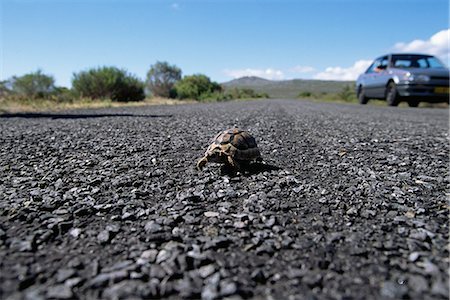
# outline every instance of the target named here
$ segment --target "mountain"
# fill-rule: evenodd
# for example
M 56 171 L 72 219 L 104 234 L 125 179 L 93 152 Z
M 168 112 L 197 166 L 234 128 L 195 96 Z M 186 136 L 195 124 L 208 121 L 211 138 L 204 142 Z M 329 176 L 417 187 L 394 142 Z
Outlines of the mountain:
M 244 77 L 235 79 L 221 84 L 225 89 L 242 88 L 249 88 L 261 93 L 267 93 L 272 98 L 297 98 L 300 93 L 305 92 L 309 92 L 314 94 L 331 93 L 337 93 L 341 92 L 343 88 L 349 85 L 353 88 L 354 84 L 354 81 L 330 81 L 320 80 L 298 79 L 275 81 L 252 76 L 253 77 Z
M 222 85 L 227 86 L 233 87 L 254 86 L 263 86 L 272 83 L 273 81 L 258 77 L 254 76 L 246 76 L 223 83 Z

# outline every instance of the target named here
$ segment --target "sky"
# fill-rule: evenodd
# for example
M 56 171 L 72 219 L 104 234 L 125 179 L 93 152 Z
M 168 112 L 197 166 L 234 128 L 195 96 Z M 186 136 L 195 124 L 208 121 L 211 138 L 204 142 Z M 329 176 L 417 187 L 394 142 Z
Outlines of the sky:
M 22 0 L 0 0 L 0 81 L 39 70 L 54 77 L 57 85 L 69 87 L 74 73 L 102 66 L 114 66 L 124 69 L 143 80 L 151 66 L 158 61 L 165 61 L 182 69 L 183 75 L 203 74 L 220 83 L 244 76 L 257 76 L 274 80 L 297 79 L 353 80 L 366 69 L 374 58 L 390 52 L 413 52 L 434 54 L 449 65 L 449 4 L 446 0 L 223 0 Z

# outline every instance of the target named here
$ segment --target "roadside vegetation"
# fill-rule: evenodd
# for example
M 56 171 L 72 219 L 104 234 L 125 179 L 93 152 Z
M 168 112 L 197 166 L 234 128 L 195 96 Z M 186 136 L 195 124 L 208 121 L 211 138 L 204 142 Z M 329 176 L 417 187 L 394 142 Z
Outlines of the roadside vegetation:
M 39 70 L 20 76 L 14 76 L 0 83 L 0 112 L 10 112 L 31 111 L 120 106 L 158 104 L 171 104 L 193 102 L 203 102 L 224 101 L 236 99 L 268 98 L 267 94 L 257 93 L 251 89 L 241 89 L 237 88 L 227 91 L 218 83 L 210 80 L 206 75 L 198 74 L 182 76 L 182 70 L 176 66 L 165 62 L 157 62 L 149 68 L 145 82 L 122 68 L 107 66 L 93 68 L 73 74 L 71 88 L 56 86 L 54 77 Z
M 358 103 L 355 90 L 354 90 L 353 86 L 349 85 L 345 85 L 339 92 L 319 92 L 303 91 L 298 94 L 297 98 L 302 99 L 316 100 L 323 101 L 341 102 L 350 103 Z

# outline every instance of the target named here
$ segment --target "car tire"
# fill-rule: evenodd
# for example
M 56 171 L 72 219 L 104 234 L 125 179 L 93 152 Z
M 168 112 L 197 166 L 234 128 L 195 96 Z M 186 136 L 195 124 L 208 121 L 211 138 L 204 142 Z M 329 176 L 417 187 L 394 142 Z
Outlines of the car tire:
M 387 104 L 390 106 L 398 106 L 399 102 L 400 102 L 400 98 L 397 91 L 396 84 L 392 81 L 388 83 L 386 90 L 386 96 L 385 96 Z
M 369 99 L 370 98 L 367 98 L 365 94 L 365 90 L 364 87 L 360 86 L 358 90 L 358 100 L 360 104 L 364 105 L 368 103 Z
M 420 102 L 421 101 L 414 99 L 410 99 L 412 100 L 408 100 L 408 103 L 409 107 L 418 107 L 418 106 Z

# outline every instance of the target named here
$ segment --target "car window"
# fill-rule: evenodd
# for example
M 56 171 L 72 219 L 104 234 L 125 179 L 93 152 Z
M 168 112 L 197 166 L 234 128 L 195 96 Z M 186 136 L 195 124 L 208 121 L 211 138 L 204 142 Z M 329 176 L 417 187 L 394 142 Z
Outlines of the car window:
M 380 59 L 376 59 L 371 66 L 367 69 L 366 73 L 372 73 L 376 72 L 377 67 L 379 67 L 381 65 L 382 61 L 381 57 Z
M 444 68 L 444 66 L 437 58 L 432 56 L 414 55 L 394 55 L 392 58 L 392 66 L 395 68 Z
M 411 61 L 406 59 L 398 59 L 393 62 L 393 66 L 396 68 L 409 68 L 411 65 Z
M 427 61 L 429 65 L 430 68 L 444 68 L 445 66 L 441 61 L 434 57 L 428 57 Z
M 387 67 L 388 65 L 388 58 L 387 56 L 382 58 L 381 59 L 380 66 Z
M 373 73 L 375 68 L 377 64 L 376 60 L 373 64 L 372 62 L 372 65 L 370 65 L 366 72 L 367 73 Z
M 427 68 L 429 67 L 429 63 L 428 63 L 426 58 L 421 58 L 423 59 L 418 59 L 417 62 L 420 68 Z

